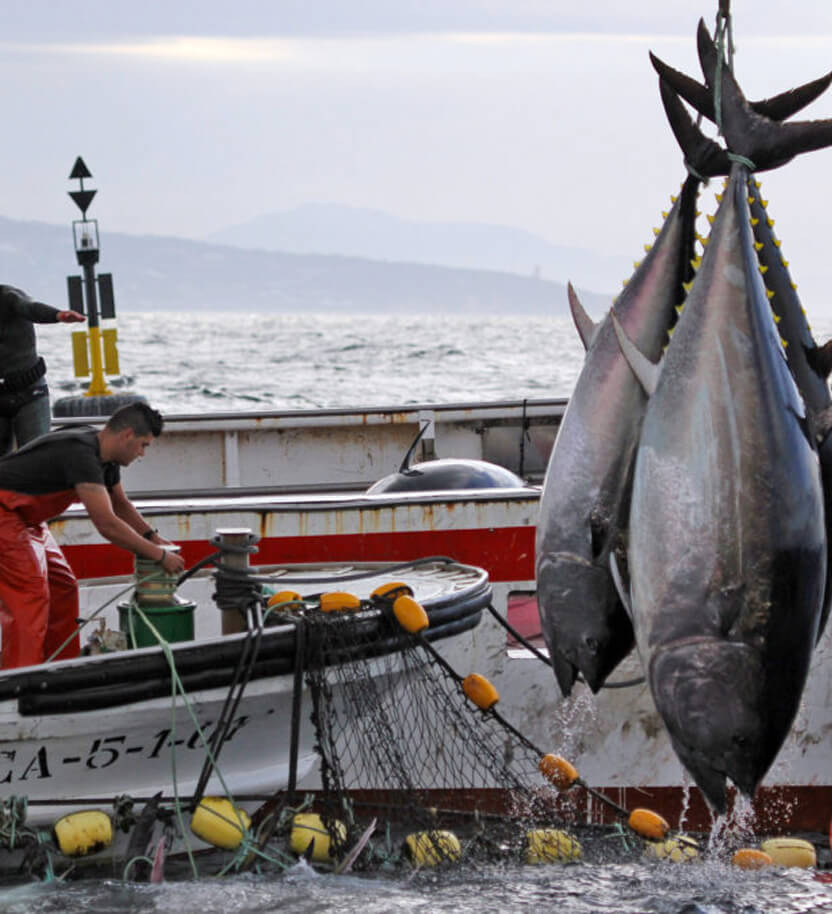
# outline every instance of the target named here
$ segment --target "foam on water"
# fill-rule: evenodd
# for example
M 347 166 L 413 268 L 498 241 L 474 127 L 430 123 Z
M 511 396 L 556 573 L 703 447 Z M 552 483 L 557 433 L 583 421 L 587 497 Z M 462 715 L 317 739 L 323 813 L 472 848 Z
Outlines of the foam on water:
M 219 880 L 177 881 L 152 886 L 129 884 L 113 881 L 81 882 L 0 893 L 0 908 L 7 914 L 80 914 L 94 909 L 98 914 L 153 912 L 160 914 L 266 914 L 285 911 L 294 914 L 323 914 L 337 911 L 346 914 L 385 914 L 394 911 L 434 914 L 500 914 L 513 911 L 546 910 L 567 914 L 645 914 L 755 914 L 811 912 L 832 912 L 832 892 L 803 870 L 742 871 L 722 863 L 672 864 L 613 864 L 497 867 L 442 872 L 420 871 L 409 877 L 322 876 L 313 879 L 290 875 L 283 877 L 250 875 Z

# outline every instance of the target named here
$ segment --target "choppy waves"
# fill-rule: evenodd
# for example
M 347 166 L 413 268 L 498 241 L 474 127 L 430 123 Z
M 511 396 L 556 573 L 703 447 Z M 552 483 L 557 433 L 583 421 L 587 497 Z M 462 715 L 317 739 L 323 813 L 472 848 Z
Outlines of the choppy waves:
M 117 319 L 121 376 L 110 382 L 114 392 L 128 389 L 143 394 L 151 403 L 169 414 L 234 410 L 266 410 L 377 406 L 569 396 L 581 366 L 584 351 L 569 318 L 490 317 L 479 319 L 425 314 L 405 317 L 228 313 L 128 314 Z M 82 393 L 88 385 L 73 378 L 69 327 L 38 326 L 39 349 L 48 362 L 48 378 L 53 398 Z

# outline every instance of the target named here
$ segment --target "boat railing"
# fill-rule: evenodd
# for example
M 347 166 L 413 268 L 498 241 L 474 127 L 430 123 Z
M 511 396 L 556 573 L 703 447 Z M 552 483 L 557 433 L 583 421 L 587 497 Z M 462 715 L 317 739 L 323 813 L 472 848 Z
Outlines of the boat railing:
M 503 466 L 534 484 L 542 481 L 554 439 L 567 404 L 563 398 L 482 403 L 419 404 L 396 407 L 221 413 L 165 416 L 165 431 L 144 458 L 124 471 L 124 487 L 135 497 L 166 493 L 189 494 L 227 492 L 358 492 L 397 469 L 419 431 L 427 423 L 429 428 L 420 441 L 421 452 L 413 456 L 415 460 L 443 457 L 485 460 Z M 59 420 L 59 425 L 94 424 L 105 420 L 85 417 Z

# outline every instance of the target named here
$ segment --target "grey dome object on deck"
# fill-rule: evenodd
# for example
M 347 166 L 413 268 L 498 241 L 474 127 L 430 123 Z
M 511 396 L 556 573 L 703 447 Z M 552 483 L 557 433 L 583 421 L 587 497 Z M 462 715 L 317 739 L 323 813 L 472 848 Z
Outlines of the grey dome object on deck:
M 471 459 L 440 458 L 435 460 L 418 463 L 382 478 L 367 489 L 367 494 L 376 494 L 386 492 L 426 491 L 437 490 L 501 488 L 522 488 L 527 485 L 518 475 L 503 467 L 483 460 Z

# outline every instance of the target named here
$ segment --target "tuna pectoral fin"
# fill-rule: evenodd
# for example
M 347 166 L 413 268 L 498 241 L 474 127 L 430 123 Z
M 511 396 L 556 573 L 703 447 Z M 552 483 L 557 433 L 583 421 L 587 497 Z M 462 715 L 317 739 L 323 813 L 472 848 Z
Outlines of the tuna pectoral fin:
M 585 349 L 587 351 L 597 330 L 597 326 L 585 311 L 570 281 L 568 284 L 568 296 L 570 308 L 574 323 L 583 343 Z
M 810 430 L 816 445 L 819 448 L 824 445 L 832 428 L 832 406 L 820 411 L 821 412 L 810 413 L 808 417 Z
M 578 677 L 578 670 L 576 666 L 568 660 L 554 647 L 550 652 L 550 661 L 563 697 L 567 698 L 571 693 L 572 688 Z
M 821 346 L 806 349 L 806 359 L 812 369 L 821 377 L 825 379 L 829 377 L 832 372 L 832 340 L 829 340 Z
M 610 552 L 609 558 L 610 570 L 619 598 L 627 613 L 632 624 L 633 616 L 628 586 L 625 584 L 624 577 L 619 566 L 618 559 L 614 552 Z
M 656 388 L 661 363 L 656 364 L 652 362 L 645 356 L 641 352 L 630 339 L 618 321 L 612 309 L 610 309 L 610 317 L 623 355 L 648 396 L 652 395 Z

